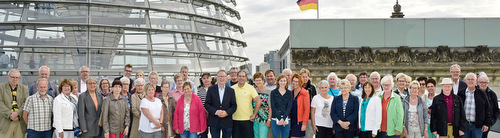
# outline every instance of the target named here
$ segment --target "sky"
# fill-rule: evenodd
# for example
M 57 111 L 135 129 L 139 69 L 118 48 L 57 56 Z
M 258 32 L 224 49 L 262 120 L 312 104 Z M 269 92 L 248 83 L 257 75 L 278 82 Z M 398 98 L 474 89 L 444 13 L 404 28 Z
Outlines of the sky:
M 317 19 L 317 10 L 300 11 L 295 0 L 236 0 L 237 5 L 236 8 L 239 12 L 241 16 L 241 23 L 245 31 L 243 36 L 247 44 L 246 51 L 250 61 L 248 62 L 253 64 L 253 71 L 255 71 L 255 66 L 263 62 L 265 53 L 269 51 L 279 49 L 283 44 L 289 34 L 289 19 Z M 398 0 L 402 8 L 401 12 L 405 13 L 405 18 L 465 18 L 469 17 L 474 18 L 488 18 L 486 17 L 500 18 L 500 0 L 406 0 Z M 320 19 L 346 19 L 369 18 L 390 18 L 396 0 L 319 0 L 319 11 Z

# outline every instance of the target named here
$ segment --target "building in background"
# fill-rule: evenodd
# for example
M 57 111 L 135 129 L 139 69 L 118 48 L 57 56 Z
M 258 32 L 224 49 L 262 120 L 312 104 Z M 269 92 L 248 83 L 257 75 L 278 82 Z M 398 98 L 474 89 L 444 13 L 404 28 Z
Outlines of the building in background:
M 238 67 L 245 68 L 248 59 L 245 49 L 247 45 L 242 36 L 243 28 L 239 21 L 241 16 L 235 9 L 236 4 L 234 0 L 213 1 L 199 0 L 60 0 L 56 1 L 50 0 L 27 1 L 21 0 L 5 0 L 0 2 L 0 50 L 12 55 L 17 58 L 8 69 L 0 69 L 4 76 L 10 68 L 16 68 L 22 71 L 24 84 L 31 84 L 30 76 L 36 77 L 36 72 L 39 66 L 46 65 L 51 68 L 51 79 L 68 78 L 77 78 L 79 67 L 86 65 L 91 68 L 91 76 L 107 76 L 111 78 L 122 75 L 124 64 L 130 64 L 134 66 L 134 75 L 136 70 L 142 70 L 147 73 L 153 70 L 159 72 L 161 76 L 170 76 L 178 72 L 181 66 L 188 66 L 191 76 L 197 76 L 204 72 L 210 72 L 215 73 L 220 69 L 228 70 L 232 67 Z M 1 78 L 2 82 L 6 82 L 6 77 Z
M 265 73 L 268 69 L 272 69 L 270 67 L 270 64 L 266 62 L 262 62 L 260 65 L 259 64 L 257 69 L 259 70 L 256 72 L 260 72 Z

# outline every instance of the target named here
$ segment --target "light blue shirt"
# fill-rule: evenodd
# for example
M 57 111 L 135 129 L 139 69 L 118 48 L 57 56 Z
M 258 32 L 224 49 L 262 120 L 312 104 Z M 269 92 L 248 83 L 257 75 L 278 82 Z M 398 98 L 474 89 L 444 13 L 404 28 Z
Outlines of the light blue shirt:
M 328 94 L 332 96 L 336 96 L 340 95 L 340 89 L 339 88 L 335 89 L 332 89 L 330 86 L 328 93 Z
M 277 86 L 276 83 L 274 85 L 270 85 L 266 82 L 264 85 L 269 89 L 272 90 L 276 89 Z
M 225 91 L 225 87 L 227 86 L 223 85 L 221 86 L 223 86 L 222 89 L 219 85 L 218 87 L 220 100 L 220 104 L 222 104 L 223 98 Z

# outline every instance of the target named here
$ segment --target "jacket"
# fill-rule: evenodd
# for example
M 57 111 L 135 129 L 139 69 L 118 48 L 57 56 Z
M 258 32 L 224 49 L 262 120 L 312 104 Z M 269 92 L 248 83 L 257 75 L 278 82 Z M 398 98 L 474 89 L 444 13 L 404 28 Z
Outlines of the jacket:
M 382 118 L 382 109 L 381 104 L 382 106 L 381 99 L 377 96 L 372 96 L 369 102 L 368 103 L 365 115 L 365 124 L 364 126 L 366 131 L 372 131 L 372 134 L 377 135 L 378 130 L 380 129 Z M 359 103 L 358 118 L 358 125 L 360 129 L 361 127 L 361 118 L 360 120 L 361 114 L 361 110 L 363 98 L 358 98 L 360 99 Z
M 0 83 L 0 104 L 2 104 L 2 106 L 0 106 L 0 133 L 7 133 L 8 129 L 10 125 L 11 121 L 9 117 L 12 111 L 12 96 L 11 89 L 9 83 L 10 82 Z M 27 126 L 23 120 L 23 115 L 24 109 L 23 111 L 25 101 L 29 95 L 28 93 L 28 89 L 25 85 L 19 84 L 17 84 L 17 94 L 18 112 L 17 110 L 19 120 L 21 123 L 21 129 L 24 134 L 27 130 Z
M 387 106 L 387 119 L 386 124 L 387 122 L 387 127 L 386 131 L 388 136 L 392 136 L 396 135 L 395 131 L 403 132 L 404 111 L 401 99 L 399 95 L 393 92 L 391 92 L 391 97 L 389 97 L 389 102 Z M 379 97 L 383 103 L 383 101 L 384 93 L 382 92 L 379 96 Z
M 189 121 L 190 125 L 189 130 L 192 133 L 198 132 L 202 132 L 206 131 L 207 127 L 205 110 L 202 103 L 200 98 L 196 95 L 192 93 L 192 97 L 189 112 Z M 181 135 L 184 131 L 184 97 L 186 95 L 182 95 L 177 104 L 174 116 L 173 125 L 173 130 L 178 130 Z
M 317 96 L 316 86 L 310 82 L 312 81 L 310 80 L 304 84 L 306 84 L 304 87 L 305 90 L 307 90 L 310 96 L 310 100 L 311 102 L 313 98 L 316 94 Z
M 437 132 L 441 136 L 447 136 L 448 127 L 447 120 L 447 110 L 446 103 L 444 99 L 443 92 L 435 97 L 434 98 L 431 107 L 432 112 L 431 113 L 431 117 L 430 126 L 431 132 Z M 467 122 L 465 117 L 465 113 L 462 101 L 459 96 L 453 94 L 453 123 L 452 121 L 453 129 L 453 136 L 455 137 L 459 137 L 459 130 L 463 131 L 465 134 L 466 130 L 466 126 Z
M 298 121 L 296 122 L 302 122 L 303 125 L 306 125 L 309 119 L 310 113 L 310 97 L 308 91 L 303 88 L 301 88 L 301 89 L 298 96 L 297 97 L 297 117 Z M 292 90 L 292 94 L 294 91 L 295 90 Z
M 98 136 L 101 134 L 99 125 L 101 112 L 101 108 L 103 100 L 102 95 L 97 92 L 95 92 L 98 103 L 97 109 L 96 111 L 95 105 L 88 91 L 84 91 L 86 92 L 80 94 L 78 101 L 78 107 L 79 125 L 82 131 L 84 130 L 88 130 L 88 132 L 82 133 L 81 137 Z
M 476 128 L 482 128 L 483 125 L 487 126 L 491 126 L 490 122 L 491 113 L 490 104 L 486 95 L 484 92 L 476 88 L 475 88 L 474 92 L 475 114 L 475 122 L 474 124 Z M 458 96 L 461 98 L 464 109 L 465 110 L 466 91 L 460 91 L 459 90 Z
M 421 136 L 424 137 L 424 133 L 426 133 L 425 128 L 425 124 L 429 124 L 430 120 L 430 119 L 427 112 L 427 107 L 426 102 L 424 102 L 420 96 L 417 96 L 418 100 L 417 107 L 417 111 L 419 126 Z M 409 114 L 410 100 L 410 96 L 406 96 L 403 103 L 405 115 L 405 121 L 404 119 L 405 125 L 405 127 L 408 128 L 409 118 Z
M 233 121 L 232 117 L 237 108 L 237 106 L 235 94 L 234 90 L 230 87 L 226 86 L 224 88 L 224 93 L 222 103 L 221 105 L 220 101 L 219 90 L 219 86 L 218 84 L 216 85 L 210 86 L 207 91 L 207 95 L 205 105 L 206 111 L 207 109 L 208 113 L 207 119 L 208 117 L 207 124 L 210 126 L 217 126 L 223 128 L 232 128 L 233 126 Z M 224 110 L 226 111 L 228 115 L 226 117 L 222 118 L 219 117 L 215 114 L 217 110 Z
M 53 127 L 55 128 L 56 134 L 63 132 L 65 130 L 73 130 L 74 126 L 73 122 L 74 116 L 78 116 L 77 114 L 73 114 L 73 110 L 78 107 L 72 103 L 69 99 L 64 96 L 64 94 L 59 94 L 53 101 Z M 78 99 L 75 95 L 71 94 L 69 95 L 76 100 L 78 100 Z
M 176 105 L 176 103 L 172 96 L 168 95 L 168 97 L 166 101 L 160 94 L 157 98 L 161 100 L 162 104 L 162 110 L 164 110 L 162 125 L 166 130 L 162 132 L 162 138 L 167 138 L 175 133 L 172 128 L 173 118 L 174 113 Z M 168 108 L 167 106 L 165 103 L 168 103 Z
M 488 87 L 485 92 L 487 96 L 488 100 L 490 104 L 491 113 L 489 114 L 492 115 L 488 118 L 490 118 L 489 125 L 490 123 L 490 126 L 496 123 L 498 117 L 500 113 L 498 103 L 497 96 L 494 91 L 493 91 Z M 479 89 L 479 88 L 480 87 L 476 88 Z
M 345 113 L 344 115 L 343 111 L 343 101 L 342 94 L 340 95 L 335 97 L 333 102 L 331 106 L 331 110 L 330 115 L 334 123 L 333 126 L 333 130 L 338 131 L 342 131 L 346 130 L 342 128 L 339 123 L 337 123 L 339 120 L 343 121 L 347 121 L 351 123 L 348 130 L 351 131 L 356 131 L 358 128 L 358 123 L 359 104 L 359 100 L 357 97 L 350 94 L 349 95 Z
M 102 114 L 103 130 L 104 132 L 108 132 L 111 134 L 116 134 L 123 133 L 125 128 L 125 127 L 130 125 L 130 110 L 128 107 L 127 99 L 124 96 L 120 95 L 116 100 L 114 96 L 114 95 L 111 94 L 104 100 L 103 105 Z
M 141 113 L 140 104 L 142 100 L 145 96 L 143 94 L 146 92 L 142 92 L 141 95 L 143 96 L 139 96 L 140 94 L 136 92 L 137 93 L 132 94 L 130 102 L 131 106 L 131 110 L 132 114 L 131 118 L 133 118 L 130 132 L 129 137 L 140 137 L 139 130 L 139 125 Z

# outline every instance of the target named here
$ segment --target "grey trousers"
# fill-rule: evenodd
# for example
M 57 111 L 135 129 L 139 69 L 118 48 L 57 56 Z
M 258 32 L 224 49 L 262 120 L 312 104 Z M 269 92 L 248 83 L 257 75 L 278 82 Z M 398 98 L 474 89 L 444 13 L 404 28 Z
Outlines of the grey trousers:
M 141 138 L 161 138 L 161 131 L 154 132 L 152 133 L 148 133 L 141 131 L 140 130 L 140 134 Z
M 307 122 L 306 133 L 305 137 L 308 138 L 313 138 L 314 134 L 312 126 L 312 122 L 309 118 L 308 124 Z

